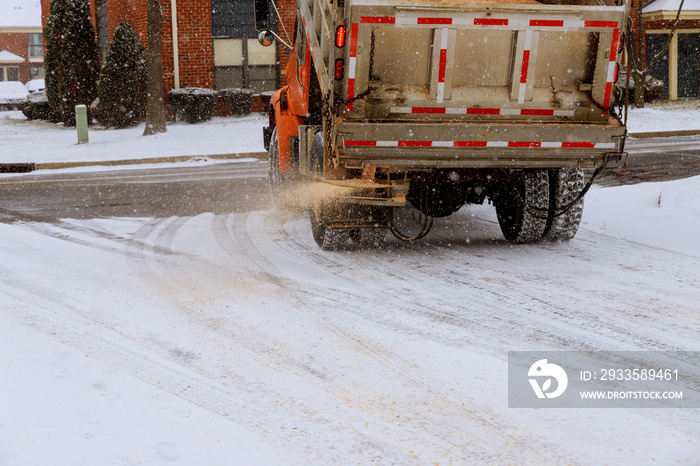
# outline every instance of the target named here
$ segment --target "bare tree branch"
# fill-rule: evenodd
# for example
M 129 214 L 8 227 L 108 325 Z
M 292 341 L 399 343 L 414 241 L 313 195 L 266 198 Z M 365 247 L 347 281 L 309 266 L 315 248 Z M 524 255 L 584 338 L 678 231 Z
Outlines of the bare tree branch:
M 681 11 L 685 0 L 681 0 L 671 32 L 669 34 L 668 39 L 665 45 L 661 51 L 656 55 L 652 59 L 647 67 L 649 69 L 653 67 L 656 62 L 660 59 L 667 53 L 680 20 Z

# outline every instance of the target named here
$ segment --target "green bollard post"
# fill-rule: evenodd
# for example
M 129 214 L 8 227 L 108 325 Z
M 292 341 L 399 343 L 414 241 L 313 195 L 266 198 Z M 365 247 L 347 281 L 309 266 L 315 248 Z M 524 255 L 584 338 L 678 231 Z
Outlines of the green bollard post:
M 76 124 L 78 136 L 78 144 L 83 144 L 89 142 L 88 130 L 87 111 L 87 107 L 84 105 L 75 105 L 76 120 Z

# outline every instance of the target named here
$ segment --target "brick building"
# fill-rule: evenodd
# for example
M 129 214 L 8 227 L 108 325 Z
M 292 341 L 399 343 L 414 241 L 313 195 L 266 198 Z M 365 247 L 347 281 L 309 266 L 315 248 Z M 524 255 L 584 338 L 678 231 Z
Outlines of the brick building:
M 35 77 L 39 78 L 44 76 L 44 56 L 40 0 L 0 0 L 0 81 L 18 81 L 25 83 Z
M 259 45 L 253 25 L 253 0 L 160 0 L 163 10 L 163 71 L 165 91 L 182 87 L 203 87 L 215 89 L 234 87 L 250 88 L 257 92 L 273 90 L 286 83 L 284 70 L 289 59 L 289 52 L 281 45 L 266 48 Z M 667 98 L 697 97 L 700 92 L 695 76 L 700 72 L 698 42 L 700 38 L 700 0 L 686 0 L 677 37 L 673 40 L 668 56 L 656 65 L 652 74 L 666 82 L 665 90 Z M 100 46 L 106 52 L 110 40 L 119 22 L 125 21 L 133 25 L 145 46 L 147 13 L 145 0 L 89 0 Z M 646 4 L 643 11 L 642 55 L 648 47 L 647 61 L 660 46 L 674 18 L 680 0 L 640 0 Z M 278 0 L 276 4 L 283 24 L 271 23 L 284 40 L 293 33 L 296 11 L 296 0 Z M 44 25 L 50 10 L 50 0 L 27 0 L 41 2 Z M 632 17 L 636 22 L 636 9 L 638 0 L 634 0 Z M 26 44 L 8 51 L 27 49 Z M 0 0 L 4 2 L 11 1 L 23 4 L 23 0 Z
M 257 93 L 276 89 L 285 80 L 282 71 L 288 60 L 288 53 L 280 47 L 263 47 L 257 42 L 253 16 L 253 0 L 160 0 L 163 11 L 162 44 L 163 79 L 165 91 L 183 87 L 202 87 L 214 89 L 237 87 L 249 88 Z M 124 21 L 132 25 L 145 46 L 147 42 L 147 19 L 146 0 L 89 0 L 92 15 L 96 28 L 99 44 L 104 54 L 119 22 Z M 294 0 L 281 0 L 278 5 L 288 31 L 293 31 L 296 4 Z M 50 11 L 50 0 L 41 0 L 44 26 Z

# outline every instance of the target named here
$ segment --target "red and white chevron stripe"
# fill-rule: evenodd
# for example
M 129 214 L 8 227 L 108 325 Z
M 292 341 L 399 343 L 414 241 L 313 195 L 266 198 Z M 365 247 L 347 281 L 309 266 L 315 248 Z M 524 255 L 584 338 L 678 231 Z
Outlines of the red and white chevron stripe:
M 615 149 L 615 143 L 597 143 L 581 141 L 481 141 L 477 140 L 467 141 L 441 141 L 419 140 L 389 141 L 390 140 L 345 140 L 343 144 L 345 148 L 361 147 L 426 147 L 459 148 L 467 147 L 476 148 L 490 148 L 557 149 Z
M 541 29 L 561 28 L 571 30 L 587 28 L 600 29 L 619 27 L 618 22 L 612 21 L 554 20 L 530 19 L 492 18 L 483 18 L 466 16 L 437 17 L 403 16 L 362 16 L 360 23 L 365 24 L 381 24 L 401 26 L 430 26 L 443 25 L 492 27 L 514 29 L 526 29 L 530 28 Z
M 494 115 L 517 116 L 543 116 L 566 117 L 573 117 L 576 111 L 572 110 L 538 109 L 515 109 L 475 107 L 463 108 L 425 107 L 391 107 L 391 113 L 400 114 L 437 114 L 460 115 Z

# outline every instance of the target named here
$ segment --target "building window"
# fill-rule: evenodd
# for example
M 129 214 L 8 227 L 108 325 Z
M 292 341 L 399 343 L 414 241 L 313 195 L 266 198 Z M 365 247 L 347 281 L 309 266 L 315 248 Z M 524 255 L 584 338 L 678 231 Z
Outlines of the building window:
M 0 81 L 19 81 L 19 67 L 15 66 L 5 66 L 0 68 Z
M 654 78 L 664 82 L 662 98 L 669 99 L 669 54 L 668 52 L 650 68 L 650 75 Z M 667 34 L 646 34 L 646 50 L 647 66 L 650 64 L 651 58 L 657 55 L 665 46 L 669 39 Z
M 44 56 L 43 41 L 42 34 L 38 33 L 30 33 L 28 39 L 28 58 L 38 58 L 42 59 Z
M 30 77 L 31 79 L 38 78 L 44 78 L 45 76 L 45 70 L 43 66 L 33 66 L 31 67 L 30 68 Z
M 274 90 L 277 88 L 277 66 L 276 47 L 264 47 L 258 43 L 257 39 L 245 38 L 236 39 L 232 38 L 214 40 L 215 84 L 216 89 L 233 88 L 237 87 L 250 89 L 257 93 Z
M 212 32 L 214 39 L 215 87 L 219 89 L 240 87 L 250 89 L 257 93 L 276 90 L 278 86 L 277 71 L 277 46 L 263 47 L 257 42 L 257 33 L 254 27 L 254 2 L 247 0 L 212 0 Z M 275 31 L 276 25 L 273 17 L 271 21 L 271 28 Z

